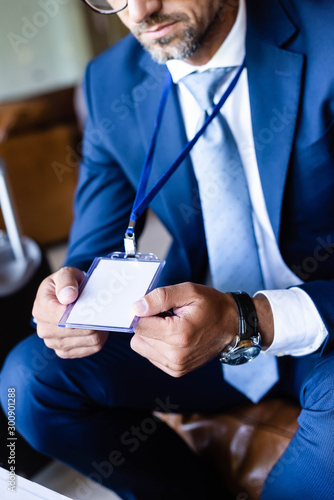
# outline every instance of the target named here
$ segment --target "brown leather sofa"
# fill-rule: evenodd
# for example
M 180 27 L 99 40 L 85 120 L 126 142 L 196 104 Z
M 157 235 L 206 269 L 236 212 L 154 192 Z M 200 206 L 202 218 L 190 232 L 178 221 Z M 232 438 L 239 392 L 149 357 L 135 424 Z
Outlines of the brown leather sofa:
M 187 443 L 190 447 L 219 473 L 224 483 L 235 496 L 236 500 L 259 500 L 264 482 L 272 467 L 281 456 L 298 428 L 297 418 L 300 412 L 300 408 L 297 404 L 281 399 L 265 399 L 257 404 L 248 404 L 228 412 L 211 415 L 196 414 L 185 416 L 174 414 L 158 414 L 160 418 L 173 428 Z

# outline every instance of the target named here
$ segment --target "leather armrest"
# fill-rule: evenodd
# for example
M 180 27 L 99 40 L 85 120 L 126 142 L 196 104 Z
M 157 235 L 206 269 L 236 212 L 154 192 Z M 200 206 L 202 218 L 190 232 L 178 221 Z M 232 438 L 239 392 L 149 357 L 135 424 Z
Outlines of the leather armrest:
M 194 451 L 215 468 L 230 491 L 236 495 L 244 494 L 243 498 L 255 500 L 259 499 L 265 480 L 273 466 L 281 456 L 298 428 L 297 418 L 300 412 L 300 407 L 295 403 L 281 399 L 263 400 L 256 405 L 250 404 L 222 413 L 212 415 L 196 414 L 191 415 L 167 414 L 157 413 L 159 417 L 174 429 L 188 444 Z

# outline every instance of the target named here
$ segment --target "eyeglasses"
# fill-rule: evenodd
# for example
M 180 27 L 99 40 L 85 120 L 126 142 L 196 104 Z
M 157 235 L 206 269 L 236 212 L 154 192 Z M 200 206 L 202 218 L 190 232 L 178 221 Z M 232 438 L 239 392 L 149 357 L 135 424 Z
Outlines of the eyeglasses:
M 121 11 L 125 9 L 128 4 L 128 0 L 83 0 L 88 6 L 96 12 L 103 14 L 113 14 Z

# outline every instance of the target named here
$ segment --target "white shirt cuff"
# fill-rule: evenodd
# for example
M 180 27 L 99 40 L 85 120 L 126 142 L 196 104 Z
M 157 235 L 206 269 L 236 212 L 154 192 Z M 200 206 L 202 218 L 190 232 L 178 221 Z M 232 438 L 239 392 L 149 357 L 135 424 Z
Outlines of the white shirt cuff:
M 327 337 L 328 332 L 313 301 L 305 291 L 297 287 L 284 290 L 266 290 L 257 292 L 255 296 L 259 294 L 265 295 L 271 305 L 274 321 L 274 338 L 273 342 L 269 348 L 263 352 L 267 355 L 284 356 L 282 355 L 303 356 L 315 352 L 321 345 Z

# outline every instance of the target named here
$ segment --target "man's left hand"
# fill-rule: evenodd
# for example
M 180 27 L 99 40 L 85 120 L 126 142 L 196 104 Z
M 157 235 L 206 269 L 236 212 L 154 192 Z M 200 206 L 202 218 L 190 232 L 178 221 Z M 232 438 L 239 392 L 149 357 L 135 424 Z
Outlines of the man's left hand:
M 173 377 L 180 377 L 209 361 L 221 352 L 226 345 L 230 343 L 238 331 L 238 317 L 233 298 L 227 294 L 206 286 L 190 283 L 183 283 L 177 285 L 159 288 L 154 290 L 133 305 L 134 312 L 141 318 L 131 342 L 132 349 L 146 358 L 156 366 Z

